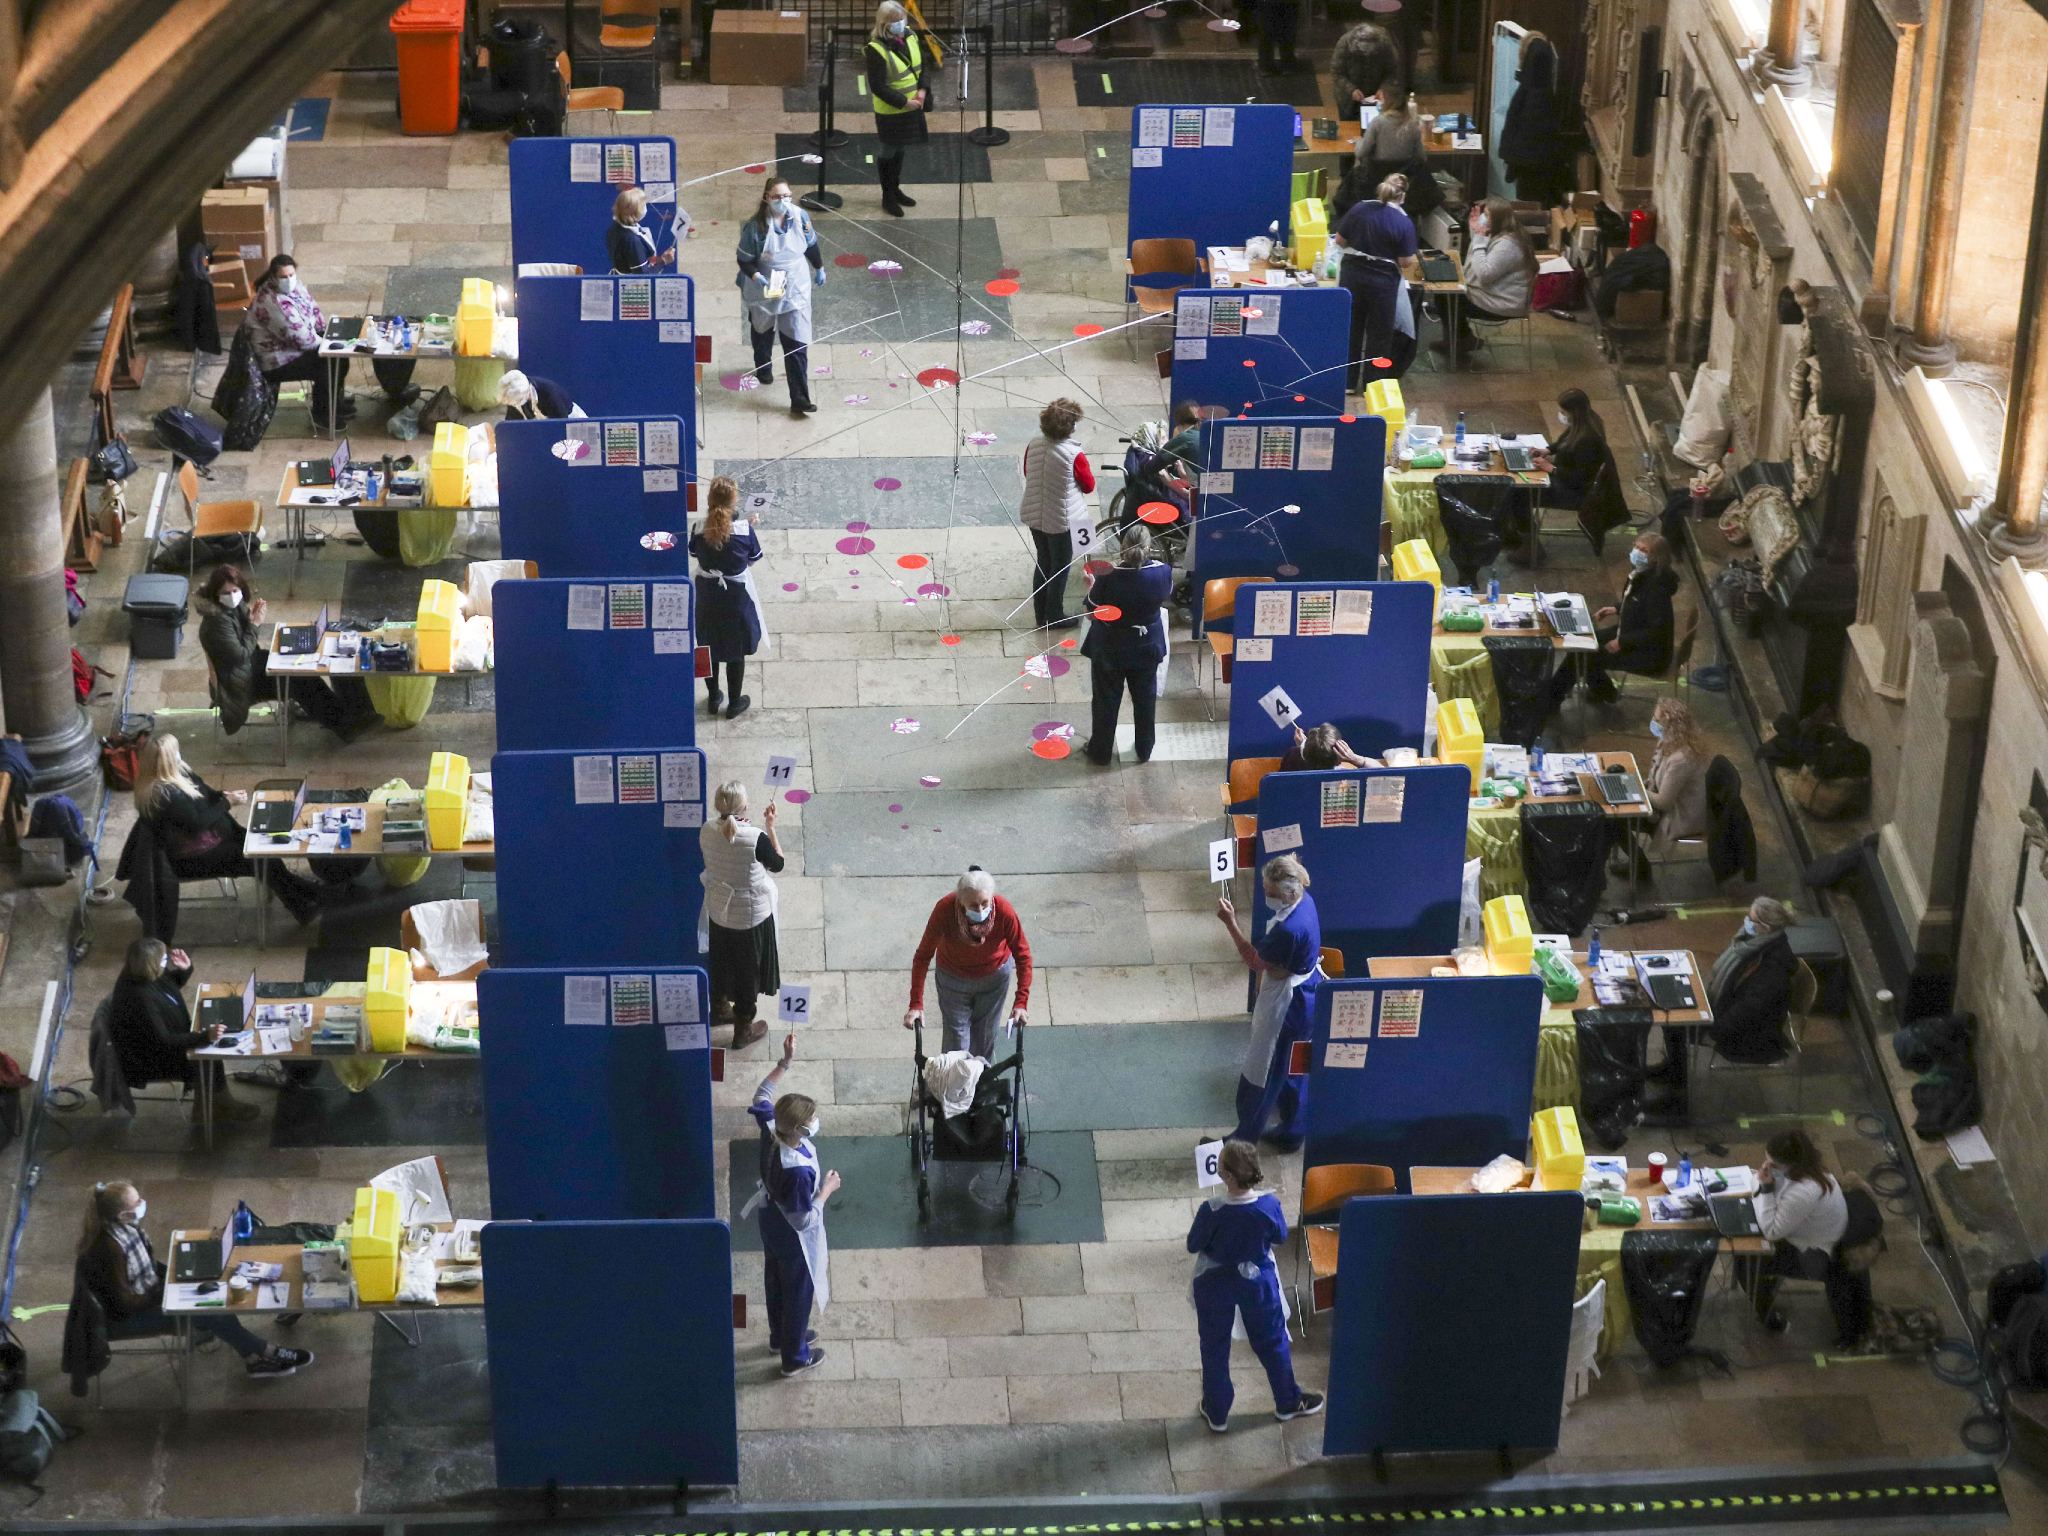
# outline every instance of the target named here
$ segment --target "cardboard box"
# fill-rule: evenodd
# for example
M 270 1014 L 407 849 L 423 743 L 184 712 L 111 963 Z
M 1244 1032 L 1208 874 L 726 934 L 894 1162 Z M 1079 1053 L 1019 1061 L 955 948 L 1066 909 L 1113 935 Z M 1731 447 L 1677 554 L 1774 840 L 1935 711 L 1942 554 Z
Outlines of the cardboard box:
M 275 212 L 268 193 L 260 187 L 209 190 L 201 201 L 201 228 L 206 243 L 222 258 L 237 256 L 242 260 L 252 287 L 280 248 Z
M 1620 328 L 1648 328 L 1660 324 L 1665 316 L 1666 293 L 1656 291 L 1629 291 L 1617 295 L 1612 320 L 1613 325 Z
M 739 11 L 720 8 L 713 14 L 709 79 L 713 84 L 738 85 L 802 86 L 808 79 L 808 38 L 806 21 L 802 12 Z

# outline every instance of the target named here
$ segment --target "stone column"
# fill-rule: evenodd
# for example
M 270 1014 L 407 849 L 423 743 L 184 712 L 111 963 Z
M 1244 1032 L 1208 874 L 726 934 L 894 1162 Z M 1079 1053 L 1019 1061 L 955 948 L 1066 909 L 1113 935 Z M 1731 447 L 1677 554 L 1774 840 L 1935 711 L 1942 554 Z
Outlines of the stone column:
M 1980 722 L 1990 706 L 1990 680 L 1978 665 L 1968 629 L 1938 592 L 1916 594 L 1917 617 L 1893 817 L 1880 831 L 1877 861 L 1884 878 L 1887 909 L 1895 941 L 1916 972 L 1944 972 L 1951 966 L 1959 940 L 1961 877 L 1969 853 L 1965 831 L 1978 788 L 1971 774 Z
M 1897 211 L 1896 253 L 1886 311 L 1887 322 L 1896 317 L 1905 324 L 1911 321 L 1912 295 L 1917 291 L 1925 241 L 1925 223 L 1929 203 L 1928 180 L 1933 159 L 1933 130 L 1937 113 L 1942 56 L 1940 50 L 1947 10 L 1946 0 L 1926 0 L 1924 24 L 1919 33 L 1911 79 L 1911 127 L 1901 164 L 1903 173 L 1893 196 Z
M 39 791 L 69 790 L 94 778 L 98 772 L 96 746 L 90 720 L 76 702 L 70 667 L 70 637 L 63 576 L 65 562 L 56 442 L 50 392 L 46 387 L 13 429 L 0 431 L 0 536 L 0 697 L 9 729 L 21 735 L 36 772 L 34 788 Z
M 1759 75 L 1765 85 L 1776 85 L 1786 97 L 1803 97 L 1809 93 L 1811 74 L 1803 59 L 1801 0 L 1772 0 L 1766 48 L 1759 62 Z
M 1912 333 L 1901 349 L 1906 361 L 1937 377 L 1952 372 L 1957 356 L 1948 332 L 1948 310 L 1962 204 L 1973 86 L 1982 25 L 1983 0 L 1949 0 L 1947 25 L 1943 42 L 1940 91 L 1934 131 L 1934 162 L 1929 175 L 1929 208 L 1924 234 L 1924 254 L 1913 314 Z
M 2012 556 L 2031 569 L 2048 569 L 2048 539 L 2042 529 L 2042 499 L 2048 488 L 2048 301 L 2042 290 L 2048 282 L 2048 137 L 2039 146 L 2012 375 L 2012 393 L 2006 415 L 1997 492 L 1980 525 L 1995 557 Z M 2048 135 L 2048 103 L 2044 103 L 2043 134 Z

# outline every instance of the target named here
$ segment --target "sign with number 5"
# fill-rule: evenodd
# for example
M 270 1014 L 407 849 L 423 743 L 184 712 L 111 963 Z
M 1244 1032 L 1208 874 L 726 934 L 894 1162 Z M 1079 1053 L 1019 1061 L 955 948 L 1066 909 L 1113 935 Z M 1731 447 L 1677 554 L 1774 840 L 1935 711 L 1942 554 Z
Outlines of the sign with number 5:
M 1208 858 L 1208 873 L 1212 883 L 1234 880 L 1236 872 L 1236 841 L 1234 837 L 1212 841 L 1209 845 Z
M 777 1017 L 779 1021 L 794 1025 L 804 1025 L 810 1022 L 810 998 L 811 988 L 807 985 L 785 985 L 778 994 Z

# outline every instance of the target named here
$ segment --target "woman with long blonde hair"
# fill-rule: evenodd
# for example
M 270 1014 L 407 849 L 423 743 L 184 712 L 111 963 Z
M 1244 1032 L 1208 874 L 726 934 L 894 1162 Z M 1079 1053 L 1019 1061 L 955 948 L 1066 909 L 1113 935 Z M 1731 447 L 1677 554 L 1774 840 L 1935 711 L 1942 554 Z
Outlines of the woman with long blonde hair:
M 715 1018 L 733 1020 L 732 1049 L 741 1050 L 766 1035 L 766 1024 L 756 1018 L 759 997 L 780 991 L 779 961 L 775 922 L 779 894 L 772 876 L 786 867 L 776 830 L 777 807 L 771 798 L 758 826 L 749 820 L 749 793 L 744 781 L 730 780 L 718 786 L 711 805 L 715 815 L 700 828 L 700 848 L 704 859 L 705 921 L 701 926 Z
M 730 477 L 719 476 L 711 482 L 704 521 L 690 539 L 688 549 L 698 564 L 695 582 L 697 640 L 711 652 L 712 672 L 706 681 L 707 704 L 715 716 L 725 699 L 719 687 L 718 668 L 724 666 L 730 699 L 725 718 L 735 719 L 751 705 L 743 690 L 746 659 L 757 651 L 765 631 L 750 568 L 764 557 L 758 537 L 746 521 L 736 518 L 738 487 Z
M 303 924 L 317 916 L 322 895 L 318 883 L 293 873 L 279 860 L 266 859 L 261 874 L 245 855 L 247 833 L 231 808 L 248 797 L 243 792 L 225 793 L 210 786 L 185 763 L 177 736 L 167 733 L 150 737 L 139 755 L 133 797 L 138 817 L 137 834 L 146 829 L 153 838 L 152 862 L 161 862 L 173 888 L 178 881 L 255 876 L 268 886 L 297 921 Z M 150 937 L 173 942 L 177 905 L 174 892 L 167 895 L 159 880 L 154 902 L 136 900 L 141 871 L 130 871 L 130 854 L 123 853 L 121 876 L 130 880 L 130 901 L 135 903 Z
M 1660 856 L 1669 857 L 1680 839 L 1702 838 L 1707 832 L 1706 772 L 1709 755 L 1688 705 L 1668 695 L 1657 702 L 1648 728 L 1657 740 L 1644 786 L 1654 815 L 1653 845 Z

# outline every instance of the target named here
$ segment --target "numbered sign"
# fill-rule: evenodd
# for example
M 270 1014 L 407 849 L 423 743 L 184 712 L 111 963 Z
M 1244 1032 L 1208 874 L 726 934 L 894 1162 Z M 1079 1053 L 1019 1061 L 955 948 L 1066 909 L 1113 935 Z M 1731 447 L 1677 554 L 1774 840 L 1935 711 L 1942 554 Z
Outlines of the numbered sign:
M 1284 729 L 1291 727 L 1295 724 L 1300 712 L 1298 707 L 1282 686 L 1276 686 L 1258 699 L 1259 704 L 1276 725 Z
M 1236 838 L 1231 837 L 1213 841 L 1209 844 L 1207 868 L 1212 883 L 1234 880 L 1237 868 L 1236 859 Z
M 1094 522 L 1080 522 L 1071 526 L 1075 558 L 1084 559 L 1094 555 L 1099 541 L 1099 530 Z
M 788 788 L 793 782 L 796 760 L 793 756 L 771 756 L 768 762 L 765 783 L 772 789 Z
M 793 1025 L 807 1025 L 810 1021 L 810 1000 L 811 988 L 807 985 L 785 985 L 778 994 L 777 1017 L 779 1021 Z
M 1220 1156 L 1224 1143 L 1220 1140 L 1199 1143 L 1195 1150 L 1195 1163 L 1198 1188 L 1212 1188 L 1223 1184 L 1219 1169 Z

